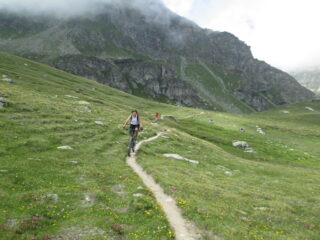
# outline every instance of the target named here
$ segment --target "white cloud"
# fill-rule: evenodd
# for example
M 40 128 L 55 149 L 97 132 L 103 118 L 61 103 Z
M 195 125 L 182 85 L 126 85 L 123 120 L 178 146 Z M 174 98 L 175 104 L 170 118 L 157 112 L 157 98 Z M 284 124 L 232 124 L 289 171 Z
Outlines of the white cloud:
M 183 16 L 187 16 L 190 11 L 191 11 L 194 0 L 163 0 L 163 1 L 168 8 L 171 9 L 178 14 Z
M 44 14 L 53 13 L 61 17 L 66 15 L 66 17 L 80 14 L 85 13 L 95 12 L 95 11 L 99 10 L 99 4 L 112 1 L 113 0 L 0 0 L 0 9 L 8 9 L 12 11 L 20 12 L 33 13 L 40 14 L 38 13 Z
M 316 0 L 194 0 L 186 1 L 172 0 L 164 0 L 164 3 L 172 10 L 197 22 L 201 26 L 215 30 L 231 32 L 250 45 L 254 55 L 256 57 L 285 70 L 290 70 L 307 67 L 314 65 L 320 66 L 320 33 L 319 29 L 320 17 L 319 11 L 320 7 L 320 1 Z M 177 4 L 179 1 L 181 5 Z

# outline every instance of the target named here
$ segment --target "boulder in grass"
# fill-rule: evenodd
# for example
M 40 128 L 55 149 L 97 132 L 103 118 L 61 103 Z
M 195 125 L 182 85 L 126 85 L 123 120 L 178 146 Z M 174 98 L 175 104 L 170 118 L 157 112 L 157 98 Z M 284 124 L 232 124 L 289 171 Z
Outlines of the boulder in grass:
M 96 121 L 94 122 L 98 125 L 104 125 L 102 121 Z
M 2 108 L 6 106 L 7 104 L 7 102 L 4 98 L 0 97 L 0 108 Z
M 258 133 L 262 135 L 265 135 L 265 132 L 259 127 L 258 126 L 257 131 Z
M 79 101 L 77 102 L 81 105 L 90 105 L 90 103 L 86 101 Z
M 61 146 L 59 147 L 58 148 L 58 149 L 63 150 L 72 150 L 74 149 L 70 146 Z
M 93 111 L 91 109 L 85 106 L 81 106 L 80 109 L 86 112 L 92 113 L 91 112 Z
M 250 153 L 254 153 L 255 152 L 253 148 L 247 148 L 246 147 L 245 152 Z
M 12 79 L 11 79 L 6 75 L 2 75 L 2 81 L 8 82 L 11 83 L 13 82 Z
M 237 147 L 245 149 L 250 146 L 248 144 L 248 143 L 244 141 L 240 141 L 236 140 L 232 142 L 232 145 L 235 147 Z
M 306 109 L 313 112 L 314 111 L 315 111 L 313 108 L 309 107 L 305 107 Z
M 186 161 L 194 164 L 199 164 L 199 161 L 193 160 L 191 160 L 187 158 L 181 156 L 177 154 L 163 154 L 164 156 L 169 158 L 173 158 Z
M 81 88 L 76 88 L 74 91 L 79 93 L 83 91 L 83 89 Z
M 135 193 L 134 195 L 133 193 L 133 197 L 140 197 L 145 196 L 143 194 L 139 193 Z
M 78 97 L 70 95 L 64 95 L 69 98 L 78 99 Z

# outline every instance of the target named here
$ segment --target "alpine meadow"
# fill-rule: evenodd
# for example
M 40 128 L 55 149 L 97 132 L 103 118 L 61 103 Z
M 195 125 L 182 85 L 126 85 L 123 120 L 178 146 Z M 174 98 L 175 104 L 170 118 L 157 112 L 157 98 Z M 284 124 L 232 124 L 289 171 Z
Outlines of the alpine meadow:
M 294 77 L 254 57 L 249 46 L 232 34 L 202 28 L 192 21 L 169 10 L 161 0 L 103 0 L 11 1 L 0 1 L 0 240 L 212 240 L 320 240 L 320 100 L 317 94 L 317 71 L 294 73 L 305 87 L 301 86 Z
M 165 131 L 164 135 L 153 142 L 146 143 L 137 154 L 138 161 L 155 179 L 167 193 L 175 198 L 185 218 L 193 222 L 202 232 L 203 239 L 317 239 L 320 233 L 319 224 L 319 168 L 320 102 L 305 102 L 300 104 L 280 107 L 266 112 L 244 115 L 208 111 L 163 104 L 135 97 L 92 81 L 56 70 L 50 67 L 1 52 L 1 98 L 7 103 L 1 110 L 1 143 L 0 147 L 1 161 L 1 239 L 41 239 L 49 238 L 58 239 L 169 239 L 175 238 L 163 212 L 150 191 L 144 187 L 141 181 L 125 163 L 128 135 L 120 126 L 131 109 L 140 109 L 145 128 L 140 135 L 141 139 L 154 135 L 159 131 Z M 231 145 L 234 140 L 246 141 L 254 151 L 249 152 Z M 169 153 L 198 161 L 198 164 L 163 156 Z M 166 115 L 157 123 L 152 122 L 152 113 L 156 110 Z M 71 149 L 57 149 L 68 145 Z M 265 134 L 257 132 L 258 126 Z M 135 197 L 138 192 L 143 197 Z

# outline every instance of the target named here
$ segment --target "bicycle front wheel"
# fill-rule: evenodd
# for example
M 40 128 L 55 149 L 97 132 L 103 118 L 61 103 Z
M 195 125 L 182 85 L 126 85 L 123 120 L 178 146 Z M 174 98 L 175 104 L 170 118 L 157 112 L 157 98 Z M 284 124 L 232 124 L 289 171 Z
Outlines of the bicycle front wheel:
M 132 135 L 129 140 L 128 149 L 128 156 L 132 155 L 131 154 L 131 149 L 133 148 L 134 144 L 134 138 Z

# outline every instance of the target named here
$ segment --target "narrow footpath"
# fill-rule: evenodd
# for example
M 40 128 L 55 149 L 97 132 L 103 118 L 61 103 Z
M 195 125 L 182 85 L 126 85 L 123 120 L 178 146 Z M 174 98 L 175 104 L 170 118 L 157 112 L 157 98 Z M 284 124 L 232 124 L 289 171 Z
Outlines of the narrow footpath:
M 143 169 L 136 161 L 136 153 L 139 149 L 143 143 L 149 142 L 155 140 L 163 134 L 162 131 L 155 136 L 139 142 L 136 146 L 135 153 L 132 153 L 131 156 L 126 159 L 127 163 L 139 176 L 147 187 L 151 190 L 155 197 L 158 203 L 161 205 L 170 224 L 175 233 L 176 240 L 193 240 L 200 239 L 201 236 L 192 224 L 191 224 L 184 219 L 181 213 L 181 210 L 177 207 L 176 202 L 171 196 L 165 194 L 161 186 L 155 182 L 152 176 L 148 175 Z

